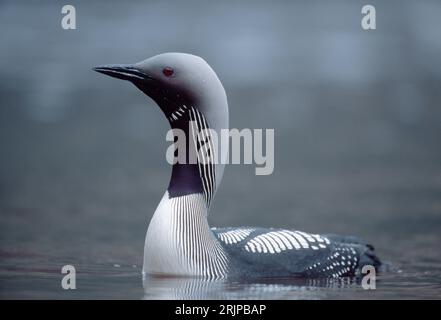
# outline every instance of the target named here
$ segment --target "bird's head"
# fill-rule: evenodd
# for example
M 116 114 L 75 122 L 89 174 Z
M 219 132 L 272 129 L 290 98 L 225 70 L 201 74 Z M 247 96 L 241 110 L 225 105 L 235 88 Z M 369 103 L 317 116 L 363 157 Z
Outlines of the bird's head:
M 173 127 L 187 119 L 179 120 L 185 108 L 194 108 L 201 112 L 215 128 L 219 123 L 223 127 L 227 126 L 228 112 L 225 91 L 219 79 L 211 67 L 201 58 L 195 55 L 180 53 L 164 53 L 134 64 L 117 64 L 98 66 L 94 70 L 112 77 L 129 81 L 157 103 L 171 123 Z

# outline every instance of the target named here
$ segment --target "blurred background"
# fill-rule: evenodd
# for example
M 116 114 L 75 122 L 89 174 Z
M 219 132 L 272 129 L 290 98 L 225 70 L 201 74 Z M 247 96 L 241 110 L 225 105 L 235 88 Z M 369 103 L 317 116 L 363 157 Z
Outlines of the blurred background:
M 94 73 L 91 68 L 99 64 L 136 62 L 160 53 L 172 51 L 191 53 L 203 57 L 218 74 L 228 94 L 231 128 L 275 128 L 275 170 L 271 176 L 255 176 L 253 165 L 229 165 L 209 216 L 211 226 L 234 226 L 249 225 L 293 228 L 316 233 L 355 234 L 374 244 L 380 257 L 393 263 L 400 271 L 385 278 L 368 297 L 361 289 L 348 293 L 328 289 L 322 297 L 365 298 L 439 298 L 441 294 L 441 155 L 441 3 L 437 1 L 281 1 L 273 4 L 262 0 L 214 3 L 203 1 L 6 1 L 0 2 L 0 151 L 0 298 L 97 298 L 141 298 L 144 292 L 140 278 L 145 233 L 150 219 L 168 184 L 171 169 L 165 159 L 167 123 L 158 107 L 132 85 Z M 77 291 L 61 291 L 61 265 L 72 264 L 77 267 Z M 361 7 L 366 4 L 375 5 L 377 15 L 377 30 L 365 31 L 360 27 Z M 61 9 L 64 4 L 75 5 L 77 30 L 63 30 Z M 298 298 L 294 289 L 286 298 Z

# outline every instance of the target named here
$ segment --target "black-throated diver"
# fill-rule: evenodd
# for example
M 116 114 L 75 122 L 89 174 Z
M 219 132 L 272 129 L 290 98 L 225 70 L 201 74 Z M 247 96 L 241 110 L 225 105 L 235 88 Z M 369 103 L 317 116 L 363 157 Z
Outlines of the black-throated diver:
M 363 265 L 371 265 L 377 268 L 382 264 L 374 254 L 372 246 L 355 237 L 312 234 L 289 229 L 270 229 L 251 227 L 227 228 L 210 228 L 207 219 L 211 201 L 222 179 L 225 160 L 214 163 L 203 161 L 197 153 L 197 163 L 177 163 L 173 165 L 170 183 L 152 218 L 147 231 L 145 242 L 143 273 L 186 276 L 198 276 L 212 278 L 223 278 L 232 276 L 251 277 L 331 277 L 350 276 L 359 273 Z M 212 145 L 208 131 L 202 130 L 208 128 L 218 133 L 223 129 L 228 129 L 228 105 L 224 88 L 212 68 L 201 58 L 193 55 L 181 53 L 164 53 L 132 65 L 107 65 L 94 68 L 98 72 L 117 78 L 131 81 L 134 85 L 155 101 L 166 116 L 172 128 L 181 129 L 186 133 L 187 139 L 194 139 L 198 148 L 207 148 L 212 154 L 218 152 Z M 228 155 L 226 148 L 222 148 L 216 156 L 220 159 L 225 159 Z M 196 124 L 196 137 L 190 131 L 189 122 Z

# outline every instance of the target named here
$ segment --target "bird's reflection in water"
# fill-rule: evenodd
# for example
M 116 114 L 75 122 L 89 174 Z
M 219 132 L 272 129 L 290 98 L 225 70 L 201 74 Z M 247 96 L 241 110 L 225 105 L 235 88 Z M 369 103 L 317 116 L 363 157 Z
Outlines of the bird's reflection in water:
M 353 278 L 321 279 L 302 279 L 298 278 L 280 279 L 256 279 L 251 281 L 225 280 L 213 280 L 197 278 L 144 276 L 143 280 L 144 294 L 144 299 L 196 300 L 201 299 L 280 299 L 325 299 L 329 292 L 329 289 L 336 290 L 360 285 L 359 279 Z

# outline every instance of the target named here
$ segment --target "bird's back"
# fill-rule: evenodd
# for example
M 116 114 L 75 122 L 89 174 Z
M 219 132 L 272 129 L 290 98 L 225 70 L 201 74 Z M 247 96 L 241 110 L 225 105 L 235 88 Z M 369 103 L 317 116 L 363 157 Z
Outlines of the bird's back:
M 374 248 L 357 237 L 346 237 L 335 235 L 320 235 L 285 229 L 273 229 L 246 227 L 238 228 L 213 228 L 212 230 L 224 248 L 229 257 L 229 275 L 253 277 L 330 277 L 353 276 L 359 274 L 363 265 L 371 265 L 378 269 L 381 263 L 374 253 Z

